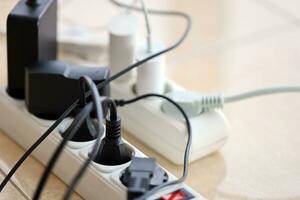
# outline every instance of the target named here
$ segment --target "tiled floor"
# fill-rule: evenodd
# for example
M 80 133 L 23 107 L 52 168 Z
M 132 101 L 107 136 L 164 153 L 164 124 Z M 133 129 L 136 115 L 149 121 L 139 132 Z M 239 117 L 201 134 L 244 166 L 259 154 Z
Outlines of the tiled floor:
M 165 0 L 148 0 L 149 7 L 159 7 L 160 2 L 166 8 L 178 9 L 190 13 L 193 19 L 193 30 L 185 43 L 175 51 L 168 54 L 168 75 L 173 79 L 187 88 L 201 92 L 224 92 L 230 94 L 267 86 L 286 85 L 300 85 L 300 1 L 294 0 L 287 1 L 279 0 Z M 299 129 L 300 109 L 300 97 L 296 94 L 285 94 L 255 99 L 225 106 L 225 110 L 231 125 L 230 137 L 227 144 L 220 152 L 191 164 L 190 171 L 189 184 L 209 199 L 228 200 L 257 199 L 276 200 L 283 199 L 300 200 L 300 157 L 299 153 L 300 139 Z M 65 17 L 70 18 L 80 24 L 84 24 L 88 27 L 105 24 L 116 10 L 104 0 L 89 0 L 93 5 L 84 5 L 83 1 L 76 0 L 72 3 L 62 2 L 65 7 L 61 9 Z M 181 32 L 184 25 L 182 21 L 175 19 L 154 17 L 150 19 L 154 27 L 154 35 L 168 44 L 175 40 Z M 150 155 L 158 157 L 162 164 L 176 174 L 180 174 L 181 168 L 171 164 L 130 136 L 126 137 Z M 5 72 L 4 38 L 1 40 L 1 72 Z M 0 0 L 0 17 L 6 16 L 1 9 L 12 4 L 13 0 Z M 89 12 L 83 15 L 75 11 L 84 6 Z M 64 25 L 71 25 L 69 20 L 65 18 Z M 0 25 L 4 23 L 4 18 L 0 18 Z M 6 79 L 2 75 L 1 83 Z

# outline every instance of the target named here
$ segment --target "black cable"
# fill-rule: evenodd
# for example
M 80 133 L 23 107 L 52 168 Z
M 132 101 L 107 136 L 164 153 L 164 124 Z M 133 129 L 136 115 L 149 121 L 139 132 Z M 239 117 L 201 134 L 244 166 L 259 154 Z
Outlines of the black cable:
M 109 98 L 108 98 L 103 101 L 107 101 L 109 105 L 110 111 L 110 120 L 113 121 L 117 120 L 118 118 L 117 110 L 117 106 L 114 100 L 113 100 Z
M 59 157 L 67 143 L 71 138 L 73 138 L 76 133 L 86 118 L 91 112 L 93 108 L 93 104 L 89 103 L 83 108 L 81 110 L 76 116 L 74 120 L 68 129 L 69 131 L 60 143 L 53 154 L 40 180 L 37 188 L 35 192 L 33 200 L 38 200 L 40 197 L 53 168 L 54 168 L 55 165 Z
M 170 51 L 174 49 L 180 45 L 186 38 L 191 28 L 191 19 L 188 14 L 181 13 L 181 16 L 185 18 L 187 21 L 187 25 L 185 30 L 182 36 L 174 44 L 167 48 L 151 55 L 131 65 L 130 65 L 123 70 L 102 82 L 97 85 L 98 89 L 102 89 L 105 85 L 114 80 L 122 76 L 130 71 L 135 68 L 152 59 Z M 0 186 L 0 193 L 16 171 L 33 151 L 38 147 L 40 143 L 42 143 L 45 138 L 60 124 L 62 120 L 66 117 L 74 110 L 78 103 L 78 100 L 72 104 L 58 119 L 37 141 L 30 147 L 18 161 L 6 177 L 5 177 Z M 161 11 L 147 10 L 155 15 L 155 13 L 160 14 L 162 12 L 168 12 L 172 15 L 172 11 Z M 89 91 L 86 95 L 86 97 L 90 95 Z
M 48 136 L 63 120 L 64 119 L 68 116 L 77 105 L 78 101 L 77 101 L 71 105 L 54 123 L 36 142 L 29 148 L 17 162 L 7 175 L 6 175 L 4 179 L 1 183 L 0 188 L 0 192 L 1 192 L 14 174 L 17 170 L 22 164 L 38 146 L 42 143 L 44 139 L 48 137 Z
M 168 52 L 174 49 L 180 45 L 186 38 L 191 28 L 191 19 L 188 15 L 184 13 L 180 13 L 179 15 L 183 17 L 187 20 L 187 26 L 183 34 L 179 39 L 179 40 L 172 45 L 167 48 L 157 52 L 133 64 L 127 67 L 123 70 L 102 82 L 97 85 L 98 89 L 100 89 L 110 82 L 118 78 L 127 73 L 133 69 L 152 59 Z M 75 188 L 78 181 L 81 178 L 82 174 L 78 173 L 73 180 L 71 185 L 70 185 L 66 194 L 63 199 L 65 200 L 69 199 L 71 195 L 74 188 Z M 148 11 L 153 13 L 156 12 L 162 14 L 164 14 L 161 12 L 167 12 L 171 15 L 172 13 L 178 17 L 178 12 L 166 11 L 156 11 L 150 10 Z M 90 163 L 86 164 L 86 162 L 83 168 L 87 168 L 89 164 Z M 173 101 L 175 104 L 177 103 Z
M 84 76 L 80 79 L 84 80 L 92 93 L 93 101 L 95 105 L 97 120 L 98 118 L 98 125 L 96 128 L 97 134 L 95 143 L 91 152 L 85 162 L 82 166 L 78 172 L 74 177 L 69 185 L 68 189 L 65 194 L 63 199 L 68 200 L 71 196 L 79 181 L 90 164 L 92 160 L 94 160 L 97 154 L 97 152 L 100 146 L 100 142 L 102 135 L 103 131 L 102 127 L 103 117 L 103 111 L 101 102 L 99 92 L 96 86 L 92 80 L 88 76 Z
M 182 110 L 181 106 L 171 99 L 163 95 L 150 93 L 151 94 L 145 94 L 134 98 L 129 100 L 117 100 L 115 101 L 118 106 L 124 106 L 146 98 L 153 97 L 157 97 L 162 98 L 170 102 L 171 103 L 180 111 L 184 118 L 186 122 L 188 137 L 184 155 L 184 159 L 183 174 L 180 178 L 174 181 L 168 182 L 165 183 L 150 190 L 140 197 L 139 197 L 134 200 L 143 200 L 154 194 L 160 190 L 166 187 L 184 182 L 187 177 L 188 173 L 188 169 L 189 157 L 192 140 L 192 131 L 190 121 L 187 115 L 183 109 Z

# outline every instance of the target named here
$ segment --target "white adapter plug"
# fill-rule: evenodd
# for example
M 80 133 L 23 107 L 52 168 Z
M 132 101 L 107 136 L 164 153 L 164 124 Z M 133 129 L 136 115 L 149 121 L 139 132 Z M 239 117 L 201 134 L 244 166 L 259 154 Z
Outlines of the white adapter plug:
M 141 65 L 137 70 L 137 82 L 136 84 L 137 94 L 141 95 L 147 93 L 162 93 L 164 92 L 165 80 L 165 56 L 161 55 L 146 62 Z M 156 52 L 160 51 L 165 48 L 164 47 L 161 43 L 155 42 L 152 45 L 152 49 L 150 53 L 145 45 L 138 50 L 137 56 L 137 60 L 141 60 L 151 55 Z
M 114 16 L 109 25 L 109 66 L 111 70 L 111 76 L 119 72 L 129 65 L 134 63 L 136 48 L 136 39 L 138 27 L 138 19 L 136 16 L 128 14 L 122 14 L 120 15 Z M 125 81 L 130 79 L 134 76 L 132 71 L 117 79 L 117 81 Z

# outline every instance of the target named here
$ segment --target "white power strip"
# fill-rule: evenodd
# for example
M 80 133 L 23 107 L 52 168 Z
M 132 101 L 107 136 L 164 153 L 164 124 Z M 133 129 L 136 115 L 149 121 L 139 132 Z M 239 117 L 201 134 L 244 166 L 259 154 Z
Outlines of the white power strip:
M 120 114 L 123 120 L 122 127 L 126 129 L 131 134 L 165 157 L 166 158 L 176 164 L 183 164 L 183 158 L 187 137 L 187 132 L 185 123 L 180 120 L 166 114 L 161 110 L 161 103 L 162 101 L 156 98 L 151 98 L 120 108 Z M 220 110 L 214 110 L 202 114 L 196 117 L 190 118 L 192 129 L 193 138 L 191 147 L 190 162 L 191 162 L 203 157 L 217 150 L 224 145 L 228 136 L 229 125 L 225 116 Z M 134 98 L 134 80 L 126 82 L 115 82 L 111 83 L 111 95 L 113 98 L 126 99 Z M 168 80 L 166 89 L 167 91 L 184 90 L 183 88 Z
M 10 137 L 26 149 L 30 147 L 49 127 L 54 122 L 49 120 L 43 120 L 36 117 L 27 112 L 24 101 L 16 100 L 7 95 L 5 88 L 0 88 L 0 128 Z M 125 170 L 129 163 L 117 166 L 106 166 L 93 163 L 88 169 L 81 181 L 76 190 L 83 198 L 90 200 L 106 199 L 113 200 L 126 200 L 126 187 L 121 183 L 120 179 L 121 173 Z M 66 183 L 69 183 L 86 158 L 89 151 L 92 148 L 93 142 L 82 143 L 76 142 L 70 142 L 64 150 L 59 161 L 54 169 L 54 173 Z M 33 156 L 46 165 L 50 157 L 62 139 L 58 130 L 65 128 L 69 120 L 66 120 L 48 136 L 43 143 L 41 143 L 37 150 L 33 152 Z M 195 197 L 190 199 L 196 199 L 203 200 L 204 198 L 184 183 L 180 185 L 169 187 L 152 197 L 157 200 L 161 195 L 171 193 L 180 189 L 183 189 Z M 145 155 L 133 146 L 129 144 L 134 150 L 136 156 L 145 157 Z M 174 180 L 174 176 L 168 172 L 170 180 Z

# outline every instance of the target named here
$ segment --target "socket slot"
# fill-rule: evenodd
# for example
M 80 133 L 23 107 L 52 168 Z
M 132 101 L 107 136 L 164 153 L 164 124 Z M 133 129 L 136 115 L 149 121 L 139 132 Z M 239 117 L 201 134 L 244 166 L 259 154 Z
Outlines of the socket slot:
M 67 146 L 74 149 L 79 149 L 86 146 L 93 144 L 96 140 L 95 138 L 94 140 L 86 141 L 68 141 Z M 58 134 L 54 134 L 57 135 L 58 135 L 58 137 L 62 139 L 62 135 L 67 129 L 71 124 L 73 120 L 73 118 L 68 117 L 67 119 L 66 117 L 58 127 Z
M 100 164 L 94 161 L 92 161 L 93 166 L 94 166 L 100 171 L 104 173 L 111 173 L 119 169 L 123 169 L 129 166 L 131 159 L 130 160 L 123 164 L 119 165 L 108 165 Z M 87 159 L 89 155 L 92 150 L 94 144 L 90 144 L 82 149 L 79 153 L 79 154 L 83 159 Z M 132 157 L 137 156 L 141 156 L 143 155 L 139 152 L 137 152 L 135 148 L 127 142 L 125 140 L 124 142 L 131 150 L 132 148 Z

